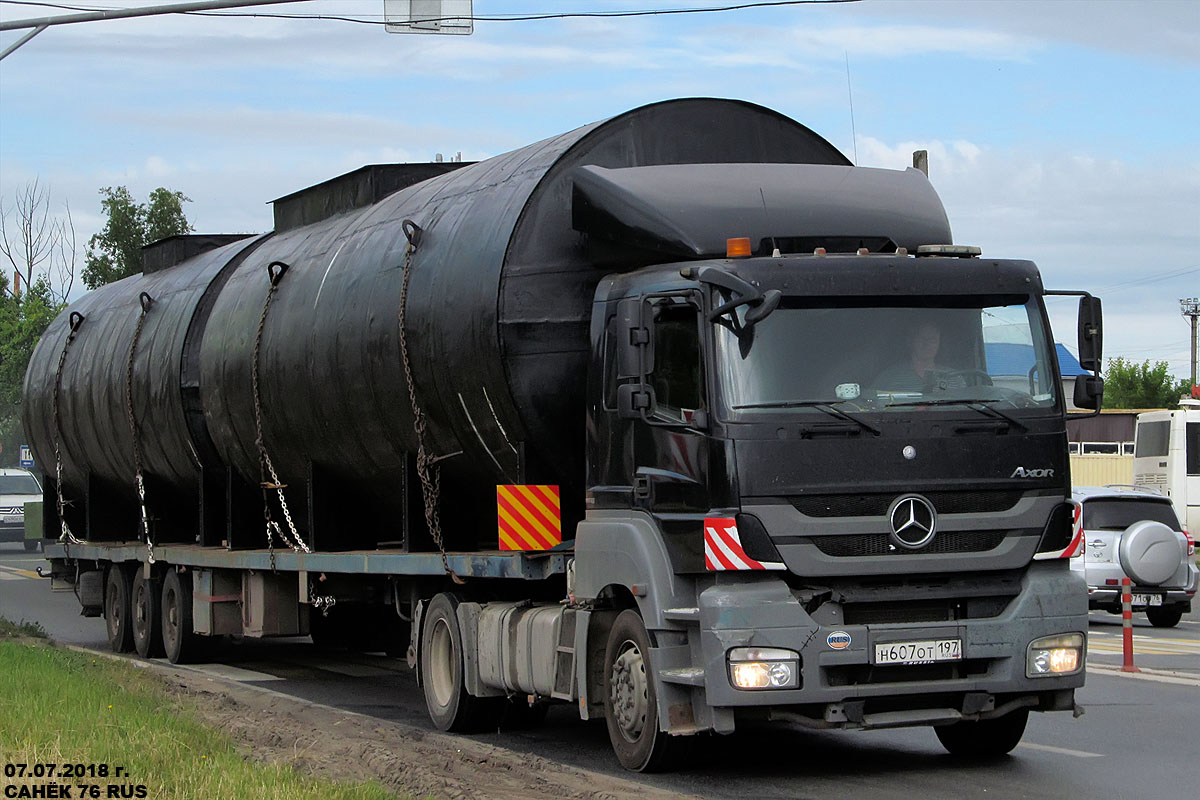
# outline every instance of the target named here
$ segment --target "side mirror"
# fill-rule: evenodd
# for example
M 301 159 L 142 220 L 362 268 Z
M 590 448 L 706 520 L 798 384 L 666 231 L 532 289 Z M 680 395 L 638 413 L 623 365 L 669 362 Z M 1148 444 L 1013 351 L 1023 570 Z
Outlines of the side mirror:
M 1100 298 L 1088 295 L 1080 298 L 1078 317 L 1078 340 L 1079 360 L 1083 369 L 1095 373 L 1100 372 L 1102 357 L 1102 314 Z M 1096 397 L 1103 393 L 1101 388 Z M 1078 398 L 1078 381 L 1076 394 Z M 1085 406 L 1093 408 L 1096 406 Z
M 617 410 L 620 417 L 626 419 L 643 419 L 655 407 L 656 399 L 653 387 L 644 383 L 628 383 L 617 386 Z
M 1100 407 L 1104 391 L 1104 382 L 1102 378 L 1092 375 L 1078 375 L 1074 382 L 1073 401 L 1076 408 L 1096 410 Z
M 654 366 L 653 340 L 648 322 L 651 316 L 642 298 L 629 298 L 619 302 L 615 330 L 618 367 L 618 379 L 638 378 L 642 379 Z

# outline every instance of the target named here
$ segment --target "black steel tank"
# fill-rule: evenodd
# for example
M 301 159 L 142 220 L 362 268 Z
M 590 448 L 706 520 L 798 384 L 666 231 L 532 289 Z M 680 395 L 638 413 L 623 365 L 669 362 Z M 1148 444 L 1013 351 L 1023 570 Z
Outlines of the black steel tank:
M 128 388 L 139 424 L 150 506 L 163 497 L 154 510 L 161 521 L 192 500 L 200 504 L 202 542 L 263 546 L 254 524 L 254 492 L 261 479 L 251 378 L 256 335 L 270 285 L 268 265 L 286 264 L 263 328 L 259 350 L 264 443 L 289 493 L 289 503 L 300 527 L 324 550 L 404 540 L 405 478 L 412 498 L 412 456 L 416 443 L 398 327 L 406 265 L 410 270 L 405 325 L 417 401 L 429 420 L 427 449 L 441 460 L 443 511 L 461 546 L 495 549 L 495 483 L 549 483 L 562 485 L 567 517 L 581 515 L 584 462 L 584 391 L 592 292 L 602 275 L 673 258 L 596 241 L 571 228 L 572 170 L 579 165 L 618 167 L 700 163 L 849 163 L 832 145 L 792 119 L 753 104 L 719 99 L 685 99 L 653 104 L 412 185 L 368 205 L 287 229 L 277 223 L 275 233 L 223 246 L 168 268 L 104 286 L 73 305 L 51 325 L 37 347 L 26 376 L 25 423 L 35 456 L 54 485 L 55 377 L 74 313 L 84 315 L 64 360 L 58 400 L 63 489 L 92 538 L 135 538 L 134 447 L 126 419 L 126 364 L 144 293 L 151 297 Z M 183 540 L 197 535 L 193 506 L 161 529 Z M 409 257 L 405 219 L 421 228 L 419 245 Z M 101 534 L 96 525 L 112 517 L 121 529 Z

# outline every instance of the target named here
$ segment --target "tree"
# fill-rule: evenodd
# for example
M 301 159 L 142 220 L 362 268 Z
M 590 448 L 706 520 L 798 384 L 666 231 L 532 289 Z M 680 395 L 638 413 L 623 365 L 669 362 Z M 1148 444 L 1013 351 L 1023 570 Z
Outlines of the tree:
M 1108 361 L 1104 390 L 1104 406 L 1111 408 L 1129 409 L 1144 408 L 1168 408 L 1176 406 L 1181 396 L 1188 396 L 1191 391 L 1190 381 L 1176 379 L 1168 373 L 1168 364 L 1164 360 L 1153 364 L 1148 360 L 1138 364 L 1119 357 Z
M 8 263 L 14 279 L 5 286 L 4 293 L 16 296 L 42 279 L 53 303 L 64 303 L 73 286 L 76 263 L 76 237 L 69 204 L 64 204 L 64 214 L 57 217 L 51 215 L 51 192 L 35 179 L 14 192 L 14 202 L 9 204 L 0 196 L 0 253 Z
M 65 206 L 63 215 L 51 215 L 51 192 L 35 179 L 15 192 L 12 205 L 0 197 L 0 253 L 7 262 L 0 271 L 0 449 L 0 464 L 17 464 L 19 444 L 25 443 L 21 417 L 21 395 L 25 371 L 39 337 L 65 305 L 73 286 L 76 266 L 76 239 L 69 206 Z
M 105 227 L 89 240 L 82 277 L 86 287 L 92 289 L 142 271 L 142 247 L 160 239 L 189 232 L 193 229 L 183 212 L 183 203 L 192 201 L 181 192 L 158 188 L 151 192 L 148 203 L 138 204 L 125 186 L 101 188 L 102 208 L 106 218 Z

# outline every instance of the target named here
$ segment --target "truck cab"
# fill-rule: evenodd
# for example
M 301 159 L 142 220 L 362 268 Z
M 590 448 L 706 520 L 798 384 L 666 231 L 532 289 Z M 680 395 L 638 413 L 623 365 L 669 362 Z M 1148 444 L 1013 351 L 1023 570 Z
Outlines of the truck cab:
M 1018 742 L 1029 710 L 1074 709 L 1073 690 L 1083 684 L 1087 591 L 1068 566 L 1075 550 L 1061 385 L 1038 272 L 1030 261 L 982 260 L 974 248 L 939 247 L 917 252 L 778 253 L 669 264 L 604 279 L 596 292 L 589 385 L 587 517 L 577 531 L 574 595 L 604 607 L 636 607 L 646 628 L 659 722 L 665 732 L 732 731 L 740 718 L 767 717 L 814 727 L 872 728 L 931 723 L 952 751 L 1005 752 Z M 608 713 L 614 746 L 626 767 L 645 768 L 673 743 L 648 744 L 640 732 L 614 726 Z M 1088 384 L 1077 398 L 1096 406 Z M 733 240 L 730 253 L 754 250 Z M 635 692 L 618 695 L 637 708 Z

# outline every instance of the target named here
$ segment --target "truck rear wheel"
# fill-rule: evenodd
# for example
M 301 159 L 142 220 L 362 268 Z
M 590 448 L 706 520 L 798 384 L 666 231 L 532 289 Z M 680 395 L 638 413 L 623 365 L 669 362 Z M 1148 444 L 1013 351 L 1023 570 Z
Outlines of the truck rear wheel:
M 656 691 L 649 659 L 650 641 L 640 615 L 633 609 L 622 612 L 615 620 L 608 639 L 605 654 L 604 687 L 605 716 L 610 740 L 619 762 L 627 769 L 638 772 L 653 772 L 669 769 L 682 757 L 690 744 L 690 737 L 676 737 L 659 730 Z
M 130 570 L 122 564 L 113 564 L 109 567 L 106 582 L 104 602 L 104 610 L 109 644 L 112 651 L 119 653 L 131 652 L 134 648 L 134 644 L 131 620 L 131 583 Z
M 441 593 L 433 598 L 423 615 L 421 643 L 421 677 L 427 708 L 434 725 L 442 731 L 469 732 L 497 725 L 504 709 L 505 697 L 474 697 L 467 692 L 464 682 L 463 645 L 456 613 L 457 601 L 451 594 Z
M 200 638 L 194 633 L 192 615 L 192 589 L 190 573 L 181 574 L 172 568 L 168 572 L 163 582 L 160 613 L 162 624 L 162 638 L 166 656 L 172 664 L 189 663 L 198 659 L 201 646 Z
M 161 591 L 157 582 L 144 576 L 144 568 L 139 568 L 132 584 L 131 617 L 134 648 L 140 657 L 155 658 L 161 657 L 165 654 L 162 636 L 161 603 Z
M 1021 740 L 1028 720 L 1028 709 L 1023 708 L 1000 717 L 986 720 L 966 721 L 934 728 L 937 737 L 948 752 L 955 756 L 968 757 L 997 757 L 1010 753 Z

